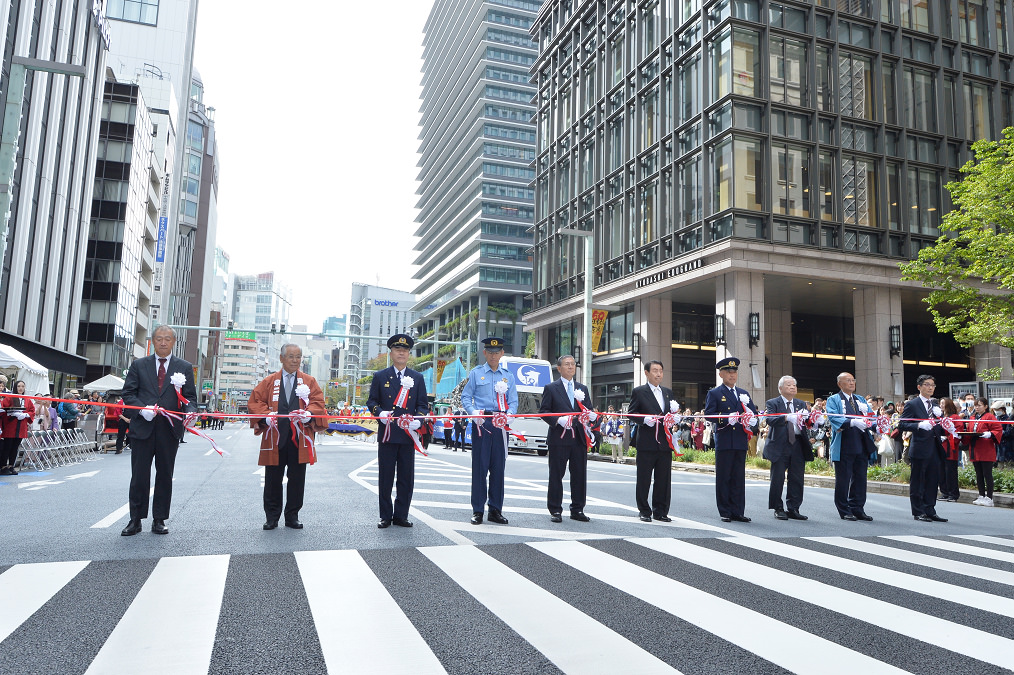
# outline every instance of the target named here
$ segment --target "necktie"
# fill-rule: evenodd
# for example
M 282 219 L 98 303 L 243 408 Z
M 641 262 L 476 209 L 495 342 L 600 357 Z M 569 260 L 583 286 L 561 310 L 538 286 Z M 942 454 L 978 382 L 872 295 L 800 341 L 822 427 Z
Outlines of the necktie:
M 790 445 L 794 445 L 796 442 L 796 428 L 794 424 L 790 424 L 788 431 L 788 441 Z M 794 407 L 790 401 L 786 401 L 786 405 L 787 411 L 791 413 L 794 412 Z
M 572 381 L 568 380 L 567 385 L 567 392 L 568 398 L 572 408 L 574 404 L 574 394 L 573 385 Z
M 160 391 L 163 387 L 166 374 L 166 370 L 165 365 L 167 358 L 159 358 L 158 383 L 158 387 Z

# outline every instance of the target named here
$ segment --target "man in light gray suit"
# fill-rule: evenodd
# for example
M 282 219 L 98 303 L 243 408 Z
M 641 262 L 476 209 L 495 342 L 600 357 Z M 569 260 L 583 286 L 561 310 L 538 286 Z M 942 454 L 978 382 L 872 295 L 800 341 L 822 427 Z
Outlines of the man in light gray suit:
M 809 413 L 806 403 L 796 399 L 797 384 L 795 379 L 787 375 L 780 378 L 778 388 L 781 395 L 766 402 L 766 411 L 770 416 L 766 418 L 769 429 L 762 456 L 771 462 L 770 473 L 769 508 L 774 510 L 775 517 L 780 520 L 807 520 L 807 516 L 800 514 L 799 510 L 803 497 L 805 462 L 813 460 L 813 454 L 806 429 L 803 423 Z M 788 472 L 788 484 L 785 503 L 787 510 L 783 509 L 782 487 Z

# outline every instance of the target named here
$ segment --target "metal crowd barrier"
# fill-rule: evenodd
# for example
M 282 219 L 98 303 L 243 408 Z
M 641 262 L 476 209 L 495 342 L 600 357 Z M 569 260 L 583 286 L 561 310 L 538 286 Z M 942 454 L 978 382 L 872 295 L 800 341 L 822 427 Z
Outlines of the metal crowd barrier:
M 21 443 L 15 467 L 23 470 L 29 467 L 35 470 L 45 470 L 96 459 L 97 444 L 85 428 L 84 429 L 33 431 Z

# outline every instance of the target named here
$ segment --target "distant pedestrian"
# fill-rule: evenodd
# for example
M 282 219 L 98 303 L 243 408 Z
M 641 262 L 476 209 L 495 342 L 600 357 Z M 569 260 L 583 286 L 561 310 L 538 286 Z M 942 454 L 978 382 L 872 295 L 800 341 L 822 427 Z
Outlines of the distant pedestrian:
M 24 381 L 19 380 L 14 383 L 12 394 L 3 397 L 0 403 L 6 414 L 3 419 L 2 430 L 2 453 L 0 453 L 0 475 L 18 475 L 15 467 L 20 445 L 23 439 L 27 437 L 35 414 L 35 408 L 31 399 L 22 398 L 26 393 L 26 385 Z

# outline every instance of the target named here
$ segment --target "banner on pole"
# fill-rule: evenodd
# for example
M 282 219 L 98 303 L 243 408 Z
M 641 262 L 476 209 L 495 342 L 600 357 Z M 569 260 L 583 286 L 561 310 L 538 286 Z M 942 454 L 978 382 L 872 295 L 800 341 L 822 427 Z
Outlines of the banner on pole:
M 592 311 L 592 352 L 599 352 L 599 347 L 605 324 L 609 311 L 596 309 Z
M 447 359 L 438 359 L 436 362 L 436 382 L 440 382 L 444 370 L 447 365 L 450 361 Z

